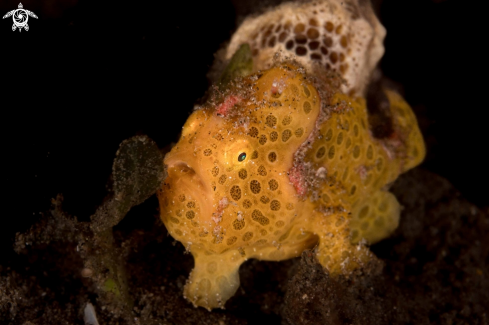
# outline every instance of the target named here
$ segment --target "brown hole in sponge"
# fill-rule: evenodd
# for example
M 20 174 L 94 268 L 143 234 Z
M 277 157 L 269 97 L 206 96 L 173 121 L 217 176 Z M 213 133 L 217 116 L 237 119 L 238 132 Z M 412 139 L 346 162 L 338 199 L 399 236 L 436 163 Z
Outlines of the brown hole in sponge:
M 331 52 L 330 56 L 329 57 L 331 62 L 334 64 L 338 61 L 338 54 L 335 52 Z
M 256 150 L 252 152 L 251 159 L 257 159 L 258 157 L 258 153 Z
M 266 135 L 262 134 L 259 138 L 259 142 L 261 146 L 262 145 L 266 144 L 267 140 L 267 139 Z
M 303 105 L 304 112 L 307 114 L 311 112 L 312 108 L 311 104 L 307 101 L 305 101 Z
M 331 37 L 325 36 L 323 39 L 323 41 L 324 45 L 328 48 L 332 47 L 333 43 L 333 41 Z
M 211 171 L 212 174 L 215 178 L 219 173 L 219 168 L 218 166 L 214 166 Z
M 288 35 L 288 33 L 284 31 L 285 32 L 280 33 L 279 38 L 278 36 L 278 41 L 283 43 L 287 37 Z
M 326 21 L 325 28 L 328 32 L 332 32 L 334 29 L 334 25 L 333 23 L 328 21 L 327 23 Z
M 292 40 L 288 40 L 290 41 L 287 41 L 286 45 L 286 49 L 289 50 L 291 50 L 294 46 L 294 41 Z
M 307 37 L 305 35 L 301 34 L 297 35 L 296 34 L 295 41 L 298 44 L 306 44 L 307 42 Z
M 314 53 L 310 55 L 311 59 L 314 60 L 320 61 L 322 60 L 322 56 L 320 54 Z
M 304 32 L 305 28 L 305 25 L 301 23 L 300 23 L 296 25 L 294 29 L 294 31 L 296 34 Z
M 322 54 L 327 55 L 329 52 L 326 47 L 322 46 L 320 49 Z
M 276 43 L 276 37 L 274 36 L 272 36 L 269 41 L 268 44 L 269 47 L 274 47 Z
M 309 21 L 309 25 L 317 27 L 318 25 L 319 27 L 319 24 L 317 20 L 313 18 L 312 17 Z
M 307 54 L 307 50 L 306 48 L 302 46 L 298 46 L 295 51 L 298 56 L 303 56 Z
M 267 196 L 262 196 L 260 199 L 260 200 L 263 204 L 267 204 L 270 200 Z
M 319 37 L 319 33 L 317 29 L 313 28 L 310 28 L 308 29 L 306 34 L 309 39 L 317 39 Z
M 311 41 L 313 42 L 309 42 L 308 47 L 309 45 L 309 49 L 314 50 L 316 50 L 319 46 L 320 43 L 317 41 Z

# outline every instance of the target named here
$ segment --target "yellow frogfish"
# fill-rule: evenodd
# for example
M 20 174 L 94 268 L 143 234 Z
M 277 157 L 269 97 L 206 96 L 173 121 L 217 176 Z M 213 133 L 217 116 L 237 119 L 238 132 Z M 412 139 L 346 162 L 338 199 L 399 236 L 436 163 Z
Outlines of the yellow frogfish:
M 382 42 L 386 32 L 365 1 L 326 0 L 283 4 L 259 16 L 246 19 L 232 38 L 223 55 L 228 60 L 243 43 L 250 45 L 253 62 L 253 73 L 232 81 L 224 91 L 217 90 L 204 105 L 195 109 L 183 127 L 180 139 L 164 159 L 168 175 L 158 193 L 161 218 L 171 235 L 187 247 L 193 256 L 195 264 L 184 290 L 184 296 L 195 305 L 209 309 L 222 307 L 239 287 L 239 266 L 249 258 L 272 261 L 279 261 L 299 256 L 304 250 L 313 248 L 318 261 L 331 276 L 350 273 L 373 257 L 366 246 L 389 236 L 399 224 L 400 205 L 388 188 L 398 175 L 419 164 L 425 156 L 425 146 L 414 115 L 407 103 L 394 91 L 379 89 L 387 97 L 392 131 L 381 138 L 375 137 L 371 129 L 365 96 L 367 86 L 373 70 L 384 51 Z

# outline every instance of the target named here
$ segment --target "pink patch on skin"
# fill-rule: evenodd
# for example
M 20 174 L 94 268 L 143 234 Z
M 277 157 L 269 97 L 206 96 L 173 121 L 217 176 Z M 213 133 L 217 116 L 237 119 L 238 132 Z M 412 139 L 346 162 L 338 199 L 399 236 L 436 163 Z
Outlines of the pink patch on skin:
M 279 94 L 280 95 L 286 87 L 286 80 L 288 80 L 288 78 L 281 78 L 279 79 L 274 79 L 272 86 L 270 90 L 272 96 Z
M 305 195 L 307 191 L 307 187 L 305 183 L 305 179 L 303 173 L 303 167 L 304 166 L 300 165 L 298 166 L 294 166 L 290 169 L 288 174 L 289 176 L 289 180 L 290 182 L 294 187 L 299 196 L 301 196 Z
M 395 157 L 394 156 L 393 153 L 391 151 L 386 145 L 385 143 L 382 143 L 382 147 L 387 154 L 387 155 L 390 161 L 391 160 Z
M 358 167 L 357 171 L 361 179 L 364 180 L 367 178 L 368 172 L 367 168 L 363 165 L 362 165 Z
M 393 132 L 388 138 L 387 141 L 389 144 L 395 148 L 397 148 L 401 146 L 402 144 L 401 138 L 397 132 Z
M 216 114 L 219 115 L 223 116 L 227 116 L 231 108 L 233 108 L 235 104 L 241 102 L 242 98 L 234 95 L 230 95 L 225 98 L 223 102 L 216 107 Z
M 338 105 L 333 108 L 333 111 L 337 112 L 341 112 L 346 110 L 349 107 L 343 103 L 339 103 Z
M 382 146 L 387 153 L 388 154 L 388 158 L 392 160 L 395 157 L 397 148 L 401 148 L 404 144 L 400 134 L 396 132 L 393 132 L 389 137 L 384 140 L 383 141 Z
M 212 220 L 216 223 L 216 225 L 222 220 L 222 216 L 224 212 L 224 210 L 229 204 L 227 197 L 223 197 L 219 202 L 217 210 L 213 214 Z
M 279 91 L 277 85 L 276 87 L 276 83 L 275 81 L 272 85 L 271 89 L 271 93 L 272 95 L 276 95 L 278 92 Z

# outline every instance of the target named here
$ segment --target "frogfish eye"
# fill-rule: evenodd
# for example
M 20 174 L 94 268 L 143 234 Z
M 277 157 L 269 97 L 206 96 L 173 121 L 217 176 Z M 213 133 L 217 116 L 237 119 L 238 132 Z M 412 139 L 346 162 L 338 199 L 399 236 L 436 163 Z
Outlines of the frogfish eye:
M 241 162 L 245 160 L 246 158 L 246 153 L 244 152 L 242 153 L 238 156 L 238 161 Z

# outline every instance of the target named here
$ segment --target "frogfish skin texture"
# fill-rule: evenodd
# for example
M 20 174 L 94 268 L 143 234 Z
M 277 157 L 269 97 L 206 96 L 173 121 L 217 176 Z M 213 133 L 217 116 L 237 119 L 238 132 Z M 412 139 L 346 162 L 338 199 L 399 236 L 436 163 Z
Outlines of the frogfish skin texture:
M 420 163 L 425 155 L 424 143 L 412 110 L 396 92 L 382 89 L 389 103 L 392 132 L 383 138 L 376 138 L 370 129 L 368 111 L 364 97 L 368 79 L 383 52 L 382 42 L 385 31 L 369 8 L 352 1 L 329 0 L 304 3 L 286 3 L 258 17 L 247 19 L 232 38 L 225 55 L 231 55 L 240 43 L 248 43 L 253 51 L 254 73 L 234 81 L 223 91 L 216 90 L 207 102 L 192 113 L 183 127 L 180 139 L 164 159 L 168 175 L 158 194 L 161 217 L 170 234 L 190 251 L 196 264 L 184 289 L 184 296 L 195 305 L 209 309 L 222 307 L 239 287 L 239 266 L 248 259 L 279 261 L 298 256 L 306 249 L 314 248 L 317 260 L 331 276 L 350 273 L 373 257 L 366 245 L 388 237 L 398 226 L 401 206 L 387 188 L 400 174 Z M 280 61 L 273 57 L 277 51 L 287 58 Z M 315 59 L 314 54 L 321 55 L 321 59 Z

